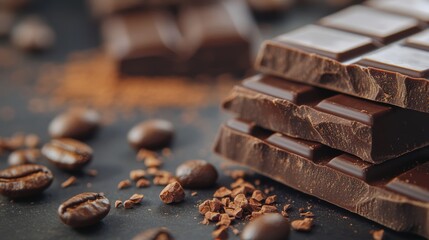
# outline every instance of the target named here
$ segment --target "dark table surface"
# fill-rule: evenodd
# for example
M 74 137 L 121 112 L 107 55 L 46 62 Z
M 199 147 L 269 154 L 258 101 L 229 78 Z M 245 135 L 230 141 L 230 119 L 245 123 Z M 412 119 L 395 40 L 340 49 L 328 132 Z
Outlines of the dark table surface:
M 172 147 L 172 156 L 166 160 L 164 169 L 172 171 L 184 160 L 193 159 L 207 159 L 219 167 L 222 160 L 211 152 L 218 127 L 228 116 L 222 113 L 217 103 L 197 109 L 198 119 L 192 123 L 183 122 L 181 115 L 186 110 L 178 108 L 165 108 L 149 112 L 138 112 L 132 119 L 119 121 L 103 128 L 96 137 L 88 142 L 94 148 L 95 158 L 89 168 L 98 170 L 98 177 L 79 176 L 77 184 L 65 189 L 59 185 L 71 175 L 50 167 L 56 177 L 53 184 L 41 197 L 18 201 L 12 201 L 0 195 L 0 239 L 82 239 L 86 238 L 107 239 L 129 239 L 141 231 L 149 228 L 164 226 L 169 228 L 176 239 L 210 239 L 214 225 L 206 226 L 198 223 L 202 220 L 196 207 L 201 200 L 210 199 L 215 189 L 199 190 L 197 196 L 191 197 L 188 190 L 185 202 L 175 205 L 165 205 L 157 198 L 162 187 L 154 186 L 144 189 L 131 188 L 123 190 L 116 190 L 117 182 L 127 178 L 130 170 L 143 167 L 141 163 L 135 161 L 135 152 L 126 144 L 126 133 L 136 122 L 155 117 L 160 117 L 171 120 L 177 128 L 177 136 Z M 20 55 L 21 59 L 20 64 L 9 67 L 0 64 L 0 109 L 13 108 L 15 113 L 13 119 L 0 119 L 0 136 L 8 136 L 18 131 L 39 134 L 44 142 L 49 138 L 46 133 L 48 122 L 61 110 L 45 113 L 34 113 L 28 110 L 28 102 L 35 94 L 33 89 L 40 66 L 48 62 L 63 62 L 69 52 L 96 47 L 99 43 L 97 26 L 87 13 L 84 2 L 75 0 L 65 1 L 43 0 L 24 14 L 35 13 L 43 15 L 57 32 L 57 44 L 51 51 L 35 56 Z M 385 229 L 377 224 L 327 203 L 289 188 L 259 175 L 254 175 L 250 180 L 258 178 L 262 180 L 262 186 L 273 186 L 282 204 L 291 201 L 293 208 L 290 214 L 292 219 L 298 219 L 298 208 L 311 205 L 315 216 L 315 228 L 309 233 L 292 232 L 290 239 L 372 239 L 370 230 Z M 112 208 L 108 216 L 98 225 L 85 229 L 75 230 L 61 223 L 57 215 L 57 208 L 65 200 L 74 195 L 85 191 L 104 192 L 113 204 L 116 199 L 124 200 L 135 193 L 143 193 L 145 198 L 141 206 L 128 210 Z M 266 38 L 315 20 L 333 10 L 316 7 L 299 7 L 273 23 L 261 23 L 263 36 Z M 418 237 L 400 234 L 385 228 L 388 239 L 416 239 Z M 217 185 L 229 185 L 233 180 L 222 173 Z M 0 169 L 7 167 L 7 156 L 0 156 Z M 11 49 L 5 39 L 0 44 L 1 49 Z M 24 79 L 13 80 L 15 74 L 22 74 Z M 241 222 L 236 225 L 240 230 L 245 225 Z M 239 239 L 230 232 L 230 239 Z M 93 184 L 88 188 L 87 183 Z

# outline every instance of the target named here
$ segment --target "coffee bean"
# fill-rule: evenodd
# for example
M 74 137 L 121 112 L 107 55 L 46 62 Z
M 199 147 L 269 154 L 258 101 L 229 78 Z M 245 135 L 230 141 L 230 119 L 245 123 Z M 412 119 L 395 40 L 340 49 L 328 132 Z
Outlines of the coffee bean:
M 60 218 L 62 222 L 70 226 L 75 228 L 84 227 L 96 224 L 100 221 L 109 213 L 110 209 L 110 204 L 108 199 L 102 194 L 96 193 L 88 192 L 79 194 L 69 199 L 60 205 L 58 209 L 58 213 Z
M 11 34 L 11 40 L 14 45 L 18 48 L 24 51 L 33 52 L 46 50 L 52 46 L 55 40 L 55 35 L 51 27 L 38 17 L 32 16 L 33 17 L 28 17 L 15 26 Z
M 55 139 L 50 142 L 44 145 L 42 149 L 43 155 L 52 163 L 56 166 L 61 169 L 68 170 L 78 170 L 80 169 L 91 161 L 92 157 L 93 150 L 87 145 L 83 143 L 76 140 L 70 139 Z
M 51 122 L 49 126 L 49 133 L 51 137 L 56 138 L 65 138 L 82 139 L 86 139 L 94 135 L 98 129 L 100 125 L 100 115 L 96 111 L 88 109 L 82 108 L 73 108 L 55 117 Z
M 176 176 L 181 184 L 184 188 L 207 188 L 213 186 L 216 182 L 218 175 L 216 168 L 211 164 L 203 160 L 190 160 L 180 165 L 176 170 Z
M 17 198 L 35 195 L 42 192 L 51 185 L 53 180 L 53 176 L 50 170 L 44 166 L 33 164 L 28 164 L 24 165 L 10 167 L 0 172 L 0 194 L 13 198 Z
M 174 239 L 170 232 L 165 228 L 153 228 L 155 229 L 150 229 L 140 233 L 141 234 L 136 235 L 132 240 L 174 240 Z
M 172 124 L 168 121 L 160 119 L 157 119 L 143 122 L 133 127 L 128 133 L 128 141 L 131 146 L 137 150 L 142 148 L 149 149 L 159 149 L 168 146 L 171 142 L 173 138 L 174 134 L 174 128 Z
M 40 160 L 42 155 L 41 154 L 40 150 L 36 149 L 23 149 L 21 150 L 17 150 L 11 153 L 8 158 L 8 162 L 10 166 L 19 165 L 32 163 L 36 163 L 39 159 Z
M 283 217 L 280 214 L 273 213 L 269 214 L 265 214 L 256 218 L 256 219 L 247 224 L 244 229 L 241 235 L 241 240 L 263 240 L 267 239 L 274 240 L 283 240 L 288 239 L 290 231 L 290 225 L 288 221 Z

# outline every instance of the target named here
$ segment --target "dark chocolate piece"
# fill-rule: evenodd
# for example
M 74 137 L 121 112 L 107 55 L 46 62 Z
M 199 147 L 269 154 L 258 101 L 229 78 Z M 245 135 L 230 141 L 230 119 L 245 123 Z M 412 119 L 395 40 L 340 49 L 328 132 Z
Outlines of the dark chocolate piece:
M 119 73 L 126 75 L 136 75 L 143 73 L 150 75 L 155 75 L 161 72 L 165 75 L 173 74 L 176 72 L 181 72 L 181 65 L 176 58 L 180 42 L 182 41 L 182 37 L 178 29 L 173 16 L 166 11 L 157 11 L 143 14 L 131 14 L 106 20 L 102 27 L 103 36 L 106 49 L 108 53 L 117 62 Z
M 215 148 L 216 152 L 227 159 L 247 166 L 262 174 L 268 176 L 293 188 L 321 199 L 360 215 L 397 231 L 409 232 L 429 238 L 429 224 L 427 216 L 429 214 L 428 189 L 429 148 L 425 148 L 381 164 L 374 164 L 366 163 L 355 157 L 336 151 L 317 143 L 301 141 L 297 142 L 292 138 L 264 129 L 256 130 L 253 124 L 249 126 L 250 132 L 242 132 L 238 129 L 232 128 L 237 124 L 229 124 L 238 120 L 232 120 L 221 128 Z M 298 153 L 297 146 L 305 148 L 307 152 L 320 152 L 312 155 Z M 290 142 L 286 145 L 279 145 L 278 141 Z M 371 176 L 359 174 L 362 172 L 370 173 Z M 264 130 L 265 134 L 254 134 Z M 272 141 L 274 135 L 276 140 Z
M 223 1 L 218 3 L 188 6 L 181 8 L 176 17 L 165 11 L 156 11 L 143 14 L 131 14 L 124 16 L 118 16 L 105 22 L 103 29 L 104 41 L 108 52 L 118 64 L 120 73 L 124 75 L 185 75 L 210 74 L 215 75 L 229 72 L 239 74 L 247 70 L 250 66 L 250 55 L 252 36 L 256 28 L 252 20 L 247 6 L 239 1 Z
M 428 33 L 424 29 L 425 25 L 413 16 L 404 16 L 360 5 L 356 5 L 321 19 L 317 25 L 308 25 L 275 38 L 264 42 L 259 52 L 256 62 L 256 68 L 261 72 L 360 97 L 401 107 L 429 113 L 429 68 Z
M 295 137 L 319 142 L 333 148 L 341 150 L 359 157 L 366 161 L 379 163 L 429 145 L 429 115 L 424 113 L 376 103 L 361 99 L 316 88 L 306 85 L 270 76 L 257 75 L 246 80 L 242 84 L 235 87 L 225 101 L 223 105 L 224 109 L 233 112 L 241 118 L 253 121 L 260 126 Z
M 419 21 L 411 17 L 399 16 L 394 14 L 388 13 L 368 7 L 359 5 L 355 5 L 323 18 L 319 22 L 320 24 L 325 26 L 355 33 L 370 37 L 384 43 L 387 43 L 411 34 L 419 30 Z
M 372 0 L 365 3 L 370 6 L 381 10 L 412 17 L 416 18 L 429 24 L 429 1 L 425 0 L 406 0 L 408 1 L 400 0 Z

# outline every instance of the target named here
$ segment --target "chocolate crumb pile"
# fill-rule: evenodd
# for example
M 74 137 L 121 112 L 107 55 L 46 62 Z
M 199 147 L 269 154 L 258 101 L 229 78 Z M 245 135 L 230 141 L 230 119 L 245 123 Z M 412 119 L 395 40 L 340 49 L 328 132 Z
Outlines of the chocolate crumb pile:
M 258 217 L 266 214 L 275 213 L 280 213 L 286 220 L 289 217 L 287 211 L 291 210 L 290 204 L 283 204 L 278 203 L 277 195 L 266 195 L 270 192 L 269 188 L 262 191 L 258 189 L 251 183 L 239 177 L 230 185 L 230 188 L 223 186 L 217 189 L 213 195 L 213 199 L 206 200 L 198 206 L 199 213 L 205 217 L 201 223 L 207 225 L 211 223 L 216 223 L 216 228 L 212 234 L 213 239 L 228 239 L 227 229 L 230 228 L 234 234 L 238 235 L 240 230 L 230 226 L 240 220 L 248 220 L 252 221 Z M 292 222 L 292 229 L 299 231 L 310 231 L 313 223 L 314 214 L 303 209 L 299 215 L 305 218 L 301 220 L 296 220 Z
M 201 76 L 196 79 L 173 77 L 158 77 L 154 78 L 142 77 L 131 77 L 119 78 L 113 61 L 98 51 L 75 52 L 63 66 L 53 65 L 45 65 L 41 72 L 36 88 L 40 96 L 49 96 L 49 99 L 39 98 L 32 99 L 29 104 L 30 110 L 37 112 L 41 112 L 53 110 L 65 104 L 90 106 L 105 112 L 115 114 L 115 111 L 127 112 L 137 109 L 153 109 L 163 107 L 184 107 L 189 108 L 202 107 L 212 104 L 217 104 L 231 88 L 234 82 L 230 76 L 223 75 L 213 79 Z

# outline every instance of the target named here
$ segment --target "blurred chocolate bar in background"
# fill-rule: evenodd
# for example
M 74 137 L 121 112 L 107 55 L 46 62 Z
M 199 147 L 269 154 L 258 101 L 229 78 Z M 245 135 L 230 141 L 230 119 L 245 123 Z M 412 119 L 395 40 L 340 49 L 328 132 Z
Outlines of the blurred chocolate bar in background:
M 214 75 L 229 73 L 236 75 L 243 75 L 251 66 L 251 50 L 258 37 L 257 27 L 246 2 L 234 0 L 225 0 L 192 4 L 182 4 L 174 9 L 164 8 L 119 12 L 103 19 L 101 23 L 103 45 L 108 54 L 117 63 L 119 75 L 134 76 L 186 75 L 194 76 L 199 74 Z

